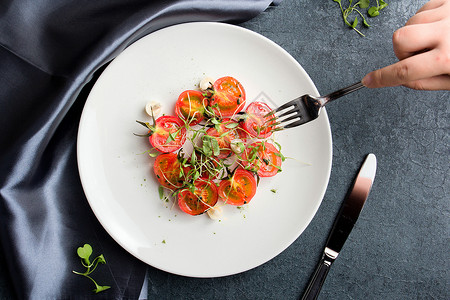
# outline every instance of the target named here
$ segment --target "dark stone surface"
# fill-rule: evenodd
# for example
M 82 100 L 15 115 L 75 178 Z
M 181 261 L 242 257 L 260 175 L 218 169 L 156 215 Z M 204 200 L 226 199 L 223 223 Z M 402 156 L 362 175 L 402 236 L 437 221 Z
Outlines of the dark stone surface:
M 303 234 L 285 251 L 264 265 L 238 275 L 213 279 L 195 279 L 173 275 L 149 267 L 149 299 L 297 299 L 302 293 L 319 259 L 326 239 L 336 214 L 356 171 L 365 155 L 371 152 L 377 155 L 379 167 L 373 190 L 355 227 L 336 262 L 332 267 L 318 299 L 450 299 L 449 250 L 449 196 L 450 192 L 449 171 L 449 113 L 450 107 L 449 92 L 426 92 L 397 87 L 372 90 L 364 89 L 328 105 L 328 111 L 333 137 L 333 164 L 329 186 L 318 213 Z M 366 36 L 362 37 L 344 26 L 337 3 L 331 1 L 284 0 L 279 7 L 272 7 L 256 18 L 241 25 L 269 38 L 287 50 L 307 71 L 321 93 L 327 93 L 359 80 L 368 72 L 396 61 L 392 48 L 391 37 L 394 30 L 402 26 L 426 1 L 389 1 L 389 5 L 379 17 L 369 20 L 372 25 L 371 29 L 362 29 Z M 11 297 L 6 275 L 0 270 L 0 299 Z M 0 258 L 0 268 L 3 269 L 4 261 Z

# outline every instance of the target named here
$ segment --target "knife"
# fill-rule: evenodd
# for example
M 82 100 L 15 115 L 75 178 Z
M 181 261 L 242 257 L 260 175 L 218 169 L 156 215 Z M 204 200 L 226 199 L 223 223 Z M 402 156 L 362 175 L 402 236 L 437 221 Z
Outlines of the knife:
M 333 227 L 329 235 L 322 257 L 306 290 L 301 299 L 304 300 L 317 299 L 319 293 L 331 266 L 339 254 L 357 219 L 370 192 L 375 176 L 377 164 L 376 158 L 374 154 L 369 154 L 362 165 L 352 187 L 343 203 L 337 216 L 334 222 Z

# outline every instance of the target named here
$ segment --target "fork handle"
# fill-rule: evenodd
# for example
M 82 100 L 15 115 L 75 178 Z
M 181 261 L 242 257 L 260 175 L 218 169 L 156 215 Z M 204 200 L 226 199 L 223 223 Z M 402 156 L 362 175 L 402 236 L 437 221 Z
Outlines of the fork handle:
M 329 94 L 323 97 L 325 99 L 325 103 L 332 101 L 350 93 L 351 93 L 364 87 L 364 86 L 361 81 L 360 81 L 349 86 Z

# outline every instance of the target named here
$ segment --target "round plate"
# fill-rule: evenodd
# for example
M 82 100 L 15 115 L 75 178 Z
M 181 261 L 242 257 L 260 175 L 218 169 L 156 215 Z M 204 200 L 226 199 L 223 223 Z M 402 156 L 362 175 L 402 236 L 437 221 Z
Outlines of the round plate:
M 176 274 L 194 277 L 218 277 L 242 272 L 263 264 L 283 251 L 304 231 L 319 207 L 327 186 L 331 168 L 332 150 L 331 133 L 326 111 L 322 111 L 318 119 L 302 126 L 277 133 L 275 138 L 282 145 L 282 152 L 288 159 L 282 164 L 283 171 L 274 177 L 261 179 L 256 195 L 248 205 L 239 208 L 227 205 L 221 220 L 212 220 L 206 214 L 193 217 L 182 212 L 176 205 L 160 200 L 157 183 L 152 170 L 153 159 L 143 152 L 151 148 L 147 139 L 137 137 L 132 133 L 146 133 L 145 129 L 134 120 L 150 121 L 144 110 L 146 103 L 153 100 L 163 104 L 163 113 L 173 114 L 175 101 L 182 90 L 193 89 L 205 75 L 214 78 L 230 75 L 238 79 L 246 90 L 248 102 L 255 100 L 264 101 L 275 107 L 306 93 L 318 95 L 316 88 L 304 69 L 283 49 L 263 36 L 237 26 L 218 23 L 188 23 L 165 28 L 144 37 L 123 51 L 103 72 L 88 97 L 80 122 L 77 147 L 79 173 L 86 196 L 95 215 L 110 235 L 128 252 L 151 266 Z

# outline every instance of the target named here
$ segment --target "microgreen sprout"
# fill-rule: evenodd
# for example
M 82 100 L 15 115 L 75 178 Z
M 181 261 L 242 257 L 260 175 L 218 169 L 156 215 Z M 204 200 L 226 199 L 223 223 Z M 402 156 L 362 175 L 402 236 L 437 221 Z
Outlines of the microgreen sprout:
M 361 11 L 361 9 L 367 9 L 368 7 L 367 14 L 371 17 L 375 17 L 379 15 L 381 10 L 388 5 L 385 1 L 381 0 L 375 0 L 376 5 L 369 8 L 371 0 L 360 0 L 353 4 L 353 0 L 348 0 L 348 6 L 345 10 L 341 0 L 332 0 L 338 3 L 341 11 L 344 22 L 346 25 L 354 30 L 362 36 L 366 36 L 357 28 L 358 22 L 358 15 L 362 19 L 363 25 L 368 28 L 370 26 L 365 16 Z M 353 21 L 349 20 L 351 16 L 356 15 Z
M 138 134 L 134 133 L 134 135 L 141 137 L 148 137 L 152 135 L 155 130 L 155 127 L 151 125 L 147 122 L 144 122 L 136 120 L 136 122 L 145 127 L 149 130 L 147 134 Z M 154 123 L 155 125 L 155 122 Z
M 93 291 L 96 293 L 106 290 L 110 288 L 110 286 L 102 286 L 98 285 L 94 279 L 90 275 L 97 267 L 99 263 L 106 264 L 106 260 L 102 254 L 96 257 L 91 264 L 90 257 L 93 251 L 91 246 L 88 244 L 84 244 L 84 246 L 77 249 L 77 253 L 81 260 L 82 265 L 87 269 L 84 273 L 73 271 L 72 272 L 78 275 L 84 276 L 91 280 L 95 284 L 95 288 Z

